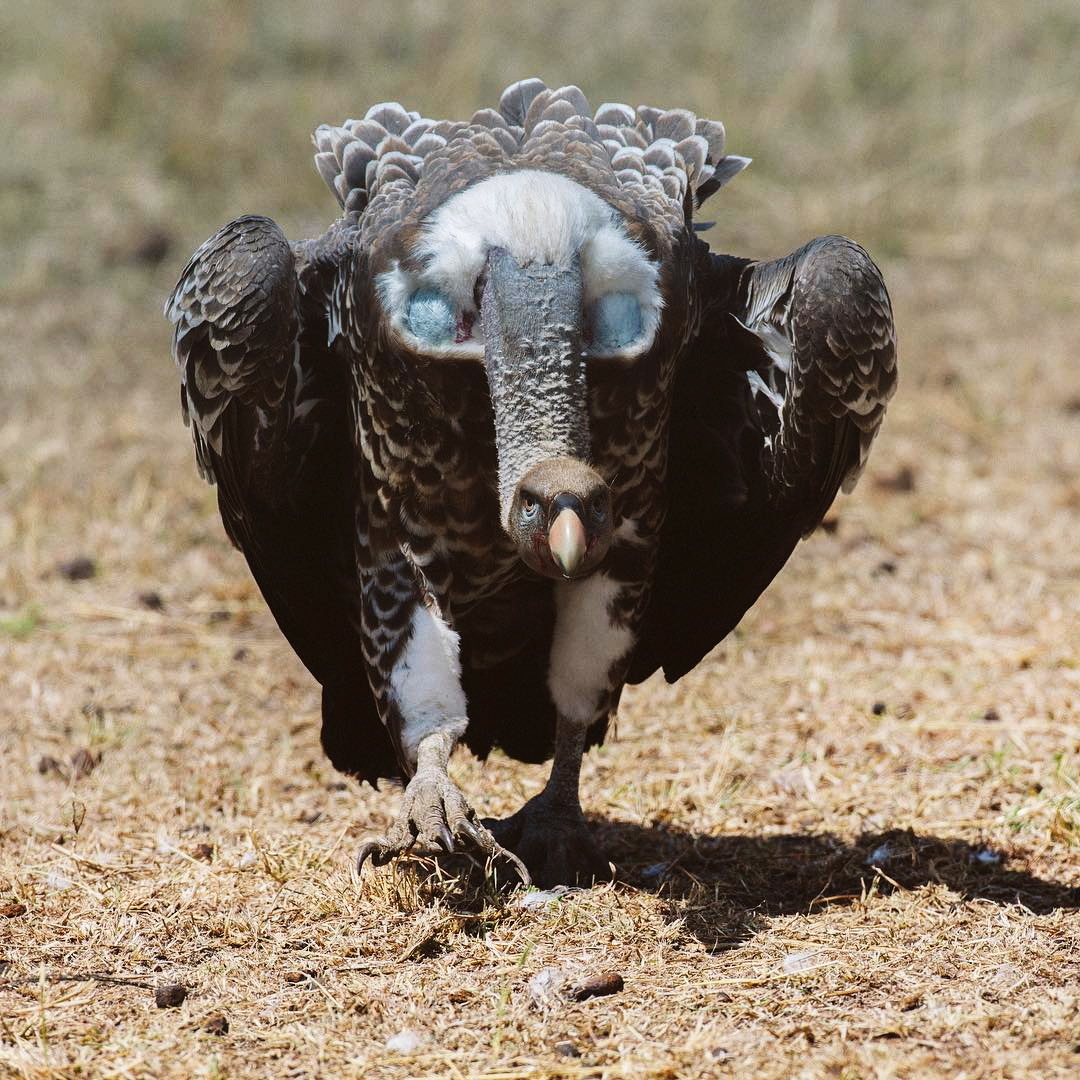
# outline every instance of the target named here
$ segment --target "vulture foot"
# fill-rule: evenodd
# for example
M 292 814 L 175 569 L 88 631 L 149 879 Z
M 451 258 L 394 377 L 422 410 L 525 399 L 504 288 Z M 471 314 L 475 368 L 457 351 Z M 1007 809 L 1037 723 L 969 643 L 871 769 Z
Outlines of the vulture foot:
M 477 821 L 475 813 L 443 770 L 432 769 L 418 772 L 407 785 L 398 816 L 387 834 L 367 840 L 359 849 L 357 865 L 359 871 L 369 858 L 374 866 L 381 866 L 408 852 L 433 855 L 458 851 L 470 851 L 486 860 L 503 858 L 509 861 L 524 884 L 530 884 L 529 872 L 519 858 L 502 847 L 485 827 Z
M 613 869 L 607 858 L 590 837 L 588 826 L 579 809 L 569 813 L 565 808 L 554 809 L 549 801 L 542 795 L 533 798 L 508 819 L 483 821 L 499 844 L 515 853 L 528 869 L 533 884 L 540 888 L 549 888 L 558 885 L 589 885 L 613 879 Z

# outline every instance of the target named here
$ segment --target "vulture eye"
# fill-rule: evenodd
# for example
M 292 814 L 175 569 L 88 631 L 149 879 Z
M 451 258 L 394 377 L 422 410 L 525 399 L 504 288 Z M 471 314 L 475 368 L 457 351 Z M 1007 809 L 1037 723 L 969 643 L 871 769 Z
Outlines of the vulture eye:
M 636 296 L 629 293 L 610 293 L 596 300 L 591 306 L 589 317 L 593 351 L 600 353 L 619 350 L 628 346 L 640 337 L 643 329 L 643 322 L 640 304 Z
M 597 495 L 593 497 L 590 506 L 590 510 L 593 517 L 597 522 L 601 523 L 607 518 L 605 501 L 602 495 Z
M 415 292 L 408 301 L 406 323 L 409 330 L 415 337 L 428 344 L 435 345 L 448 345 L 454 342 L 457 330 L 458 321 L 454 307 L 447 297 L 435 291 L 426 289 Z
M 539 502 L 536 498 L 529 494 L 522 494 L 521 510 L 522 518 L 527 521 L 531 521 L 535 520 L 539 512 L 540 507 Z

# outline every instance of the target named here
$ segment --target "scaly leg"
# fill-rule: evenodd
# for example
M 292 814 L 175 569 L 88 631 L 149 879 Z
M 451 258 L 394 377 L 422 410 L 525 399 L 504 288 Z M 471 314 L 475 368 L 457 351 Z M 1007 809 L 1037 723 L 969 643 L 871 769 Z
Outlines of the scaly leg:
M 445 729 L 436 731 L 422 738 L 418 746 L 416 771 L 406 787 L 401 808 L 393 825 L 386 835 L 370 839 L 362 845 L 358 855 L 358 870 L 369 857 L 375 866 L 383 865 L 410 850 L 426 853 L 451 852 L 464 844 L 486 859 L 505 858 L 512 864 L 523 883 L 529 884 L 530 878 L 525 866 L 517 856 L 503 848 L 486 828 L 477 821 L 475 812 L 448 776 L 447 765 L 459 734 Z
M 399 813 L 387 834 L 364 842 L 357 857 L 360 868 L 368 858 L 380 866 L 408 851 L 449 852 L 462 845 L 487 858 L 505 856 L 525 881 L 529 877 L 519 859 L 499 847 L 447 774 L 448 760 L 467 726 L 465 697 L 461 687 L 458 636 L 443 618 L 436 603 L 424 604 L 415 595 L 415 577 L 403 563 L 396 577 L 368 578 L 364 589 L 365 645 L 369 678 L 384 721 L 397 743 L 403 767 L 409 778 Z
M 549 689 L 558 714 L 554 760 L 546 787 L 511 817 L 501 822 L 485 821 L 497 840 L 523 858 L 536 884 L 545 887 L 556 884 L 587 884 L 612 877 L 609 862 L 590 837 L 579 798 L 580 767 L 587 731 L 592 724 L 612 711 L 622 687 L 622 675 L 634 643 L 630 627 L 616 613 L 620 606 L 615 603 L 630 587 L 600 572 L 584 580 L 556 585 L 556 622 L 550 659 Z
M 580 769 L 587 726 L 560 716 L 557 725 L 555 755 L 548 781 L 541 793 L 531 799 L 511 817 L 500 821 L 484 820 L 497 842 L 514 853 L 523 861 L 536 885 L 544 889 L 557 884 L 591 885 L 594 881 L 610 880 L 612 873 L 608 860 L 592 840 L 582 811 L 579 794 Z

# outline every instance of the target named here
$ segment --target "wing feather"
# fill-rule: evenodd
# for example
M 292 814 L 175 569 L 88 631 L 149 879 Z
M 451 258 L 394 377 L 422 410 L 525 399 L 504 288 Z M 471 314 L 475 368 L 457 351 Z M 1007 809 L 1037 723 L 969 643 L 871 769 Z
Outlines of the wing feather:
M 677 680 L 730 632 L 785 563 L 798 542 L 818 525 L 840 488 L 853 488 L 896 386 L 896 348 L 890 301 L 879 271 L 863 248 L 842 237 L 821 237 L 783 259 L 759 264 L 712 254 L 702 259 L 699 276 L 704 312 L 701 329 L 684 356 L 674 392 L 668 478 L 669 506 L 653 593 L 631 674 L 634 682 L 662 666 L 669 681 Z
M 293 248 L 273 221 L 250 215 L 227 224 L 196 251 L 166 304 L 166 315 L 174 325 L 173 353 L 180 375 L 182 408 L 192 430 L 200 472 L 218 488 L 219 509 L 228 535 L 243 554 L 283 633 L 323 688 L 323 744 L 335 767 L 371 781 L 398 774 L 397 762 L 363 671 L 359 592 L 354 557 L 355 505 L 347 364 L 330 343 L 330 299 L 352 233 L 345 224 L 316 241 Z

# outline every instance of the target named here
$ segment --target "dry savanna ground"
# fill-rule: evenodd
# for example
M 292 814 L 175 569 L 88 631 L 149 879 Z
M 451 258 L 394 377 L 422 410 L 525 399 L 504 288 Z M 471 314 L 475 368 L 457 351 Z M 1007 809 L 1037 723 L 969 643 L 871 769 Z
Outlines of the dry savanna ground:
M 357 1076 L 370 1077 L 1047 1077 L 1076 1075 L 1080 1057 L 1080 542 L 1080 274 L 1080 14 L 1071 2 L 919 4 L 622 3 L 616 19 L 576 4 L 118 3 L 7 5 L 0 9 L 0 247 L 0 1074 L 21 1077 Z M 652 682 L 627 694 L 615 738 L 586 761 L 585 807 L 620 870 L 615 885 L 553 896 L 500 895 L 480 881 L 404 867 L 356 875 L 352 860 L 362 836 L 386 826 L 399 794 L 364 790 L 332 773 L 318 746 L 318 691 L 277 632 L 239 556 L 228 547 L 180 423 L 160 304 L 190 250 L 223 221 L 245 210 L 272 213 L 295 238 L 325 227 L 334 209 L 308 162 L 308 129 L 394 97 L 434 115 L 467 113 L 516 76 L 581 82 L 591 98 L 684 104 L 728 122 L 730 147 L 756 161 L 708 210 L 717 247 L 773 256 L 824 230 L 854 234 L 878 256 L 892 290 L 902 345 L 902 383 L 867 473 L 729 639 L 676 687 Z M 453 772 L 483 814 L 506 814 L 541 784 L 544 770 L 495 758 L 456 761 Z M 168 1007 L 169 985 L 186 987 L 186 999 Z

